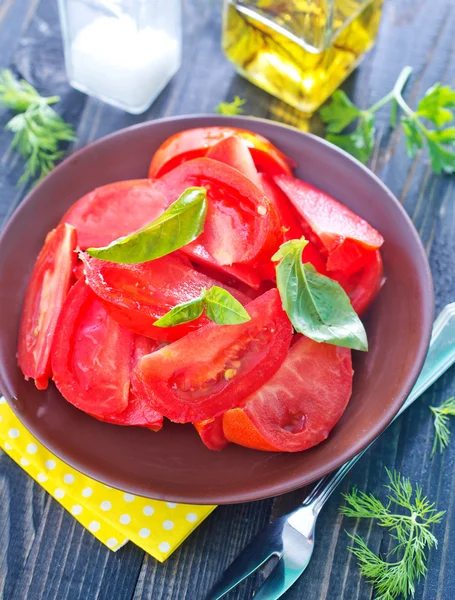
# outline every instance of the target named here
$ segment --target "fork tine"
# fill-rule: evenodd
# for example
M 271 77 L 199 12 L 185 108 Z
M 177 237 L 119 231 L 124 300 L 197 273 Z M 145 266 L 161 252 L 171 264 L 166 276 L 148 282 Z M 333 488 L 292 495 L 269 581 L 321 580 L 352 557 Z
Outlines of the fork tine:
M 212 588 L 204 600 L 217 600 L 234 588 L 242 581 L 259 568 L 273 556 L 281 557 L 282 549 L 281 537 L 276 538 L 272 533 L 275 532 L 281 532 L 284 519 L 282 518 L 275 521 L 256 535 L 230 565 Z

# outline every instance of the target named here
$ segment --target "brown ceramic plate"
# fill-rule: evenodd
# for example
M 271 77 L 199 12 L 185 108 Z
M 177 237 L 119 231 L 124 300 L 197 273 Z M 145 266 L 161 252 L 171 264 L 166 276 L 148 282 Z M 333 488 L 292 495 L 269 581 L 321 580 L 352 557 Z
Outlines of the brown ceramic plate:
M 318 138 L 269 121 L 239 117 L 195 116 L 159 120 L 121 131 L 102 139 L 71 156 L 30 193 L 7 225 L 0 240 L 0 388 L 20 420 L 49 450 L 78 470 L 111 486 L 139 495 L 176 502 L 215 504 L 249 501 L 284 493 L 309 483 L 336 468 L 364 448 L 384 429 L 398 411 L 420 372 L 428 346 L 433 316 L 433 296 L 431 275 L 423 247 L 413 225 L 397 200 L 371 172 L 340 150 Z M 32 382 L 25 382 L 16 364 L 16 348 L 22 300 L 33 265 L 47 232 L 56 225 L 69 206 L 77 199 L 97 186 L 120 180 L 146 177 L 149 163 L 154 152 L 165 139 L 180 130 L 207 125 L 232 125 L 253 130 L 265 136 L 296 161 L 298 175 L 331 194 L 368 220 L 385 238 L 383 253 L 387 281 L 366 320 L 370 346 L 368 354 L 355 353 L 354 392 L 346 411 L 326 442 L 308 451 L 292 454 L 259 452 L 232 445 L 220 453 L 206 450 L 191 425 L 167 424 L 159 434 L 135 427 L 124 428 L 99 422 L 65 402 L 53 384 L 45 392 L 37 390 Z

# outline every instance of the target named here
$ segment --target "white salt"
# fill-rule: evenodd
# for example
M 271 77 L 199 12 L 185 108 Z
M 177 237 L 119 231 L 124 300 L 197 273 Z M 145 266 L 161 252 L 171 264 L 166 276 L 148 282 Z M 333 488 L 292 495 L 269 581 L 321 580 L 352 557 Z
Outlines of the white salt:
M 139 113 L 145 111 L 180 67 L 180 45 L 179 40 L 170 36 L 166 31 L 149 27 L 138 29 L 134 20 L 127 15 L 122 15 L 118 18 L 105 16 L 98 17 L 78 32 L 72 43 L 72 83 L 81 90 L 115 104 L 131 112 Z

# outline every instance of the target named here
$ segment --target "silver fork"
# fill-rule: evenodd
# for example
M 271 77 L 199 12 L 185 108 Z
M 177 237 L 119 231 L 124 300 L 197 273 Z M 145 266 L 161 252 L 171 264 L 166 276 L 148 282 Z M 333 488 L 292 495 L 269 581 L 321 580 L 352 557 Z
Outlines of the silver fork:
M 231 564 L 211 590 L 205 600 L 218 600 L 273 557 L 279 559 L 277 564 L 254 596 L 254 600 L 277 600 L 299 578 L 310 562 L 314 546 L 314 534 L 317 518 L 322 508 L 335 489 L 347 474 L 374 442 L 337 470 L 322 478 L 316 485 L 300 507 L 292 512 L 277 519 L 257 534 L 236 559 Z M 394 420 L 400 415 L 425 391 L 455 362 L 455 302 L 444 307 L 434 324 L 428 353 L 418 380 Z

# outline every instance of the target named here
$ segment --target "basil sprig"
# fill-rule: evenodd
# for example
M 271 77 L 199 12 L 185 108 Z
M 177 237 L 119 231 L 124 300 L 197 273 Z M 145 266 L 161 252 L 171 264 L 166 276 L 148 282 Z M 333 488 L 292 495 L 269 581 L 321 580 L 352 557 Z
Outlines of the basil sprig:
M 277 285 L 282 301 L 282 305 L 294 327 L 297 331 L 318 342 L 324 342 L 357 350 L 368 351 L 368 345 L 366 333 L 362 323 L 353 308 L 348 297 L 338 282 L 318 273 L 310 263 L 302 264 L 302 252 L 308 242 L 303 237 L 298 240 L 291 240 L 281 245 L 271 260 L 280 261 L 276 267 Z
M 146 262 L 167 255 L 193 241 L 203 232 L 207 208 L 206 189 L 201 187 L 193 187 L 185 190 L 181 196 L 169 206 L 167 210 L 150 224 L 130 235 L 119 238 L 104 247 L 87 249 L 87 253 L 95 258 L 122 264 L 134 264 Z
M 207 317 L 212 321 L 221 325 L 231 324 L 229 325 L 240 324 L 249 321 L 251 318 L 241 303 L 237 300 L 226 290 L 218 286 L 213 286 L 207 290 L 203 290 L 200 296 L 187 302 L 179 304 L 174 307 L 162 317 L 153 324 L 159 327 L 170 327 L 186 323 L 194 320 L 201 316 L 205 309 Z

